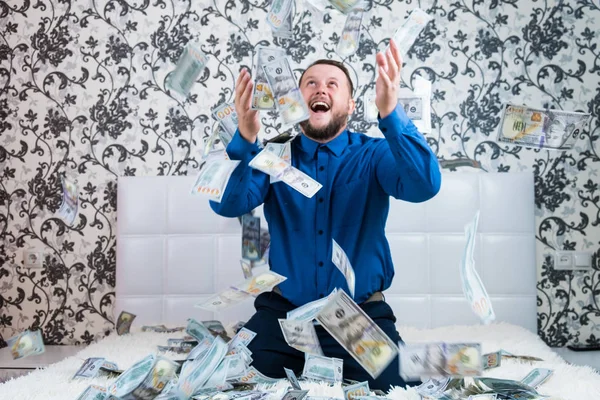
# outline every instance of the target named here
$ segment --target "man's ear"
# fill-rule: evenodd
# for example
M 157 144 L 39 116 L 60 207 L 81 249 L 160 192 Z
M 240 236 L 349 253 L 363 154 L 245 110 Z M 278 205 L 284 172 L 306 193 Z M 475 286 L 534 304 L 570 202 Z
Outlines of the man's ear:
M 356 107 L 356 103 L 354 99 L 352 98 L 350 98 L 349 103 L 348 115 L 351 115 L 354 111 Z

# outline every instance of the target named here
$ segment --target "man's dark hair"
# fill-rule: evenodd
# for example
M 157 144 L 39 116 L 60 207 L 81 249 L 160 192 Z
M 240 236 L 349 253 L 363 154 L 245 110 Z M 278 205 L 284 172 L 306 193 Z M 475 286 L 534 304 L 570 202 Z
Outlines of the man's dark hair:
M 299 80 L 299 86 L 301 84 L 303 77 L 307 70 L 313 66 L 321 64 L 331 65 L 336 67 L 343 71 L 347 79 L 349 85 L 350 91 L 351 96 L 353 96 L 353 90 L 354 92 L 353 84 L 348 71 L 344 64 L 338 61 L 327 59 L 319 59 L 308 66 L 304 71 L 301 76 Z

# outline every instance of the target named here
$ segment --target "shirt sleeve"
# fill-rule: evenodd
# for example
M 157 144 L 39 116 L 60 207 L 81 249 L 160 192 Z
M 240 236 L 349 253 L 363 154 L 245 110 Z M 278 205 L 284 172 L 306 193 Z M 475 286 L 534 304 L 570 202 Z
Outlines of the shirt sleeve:
M 435 196 L 439 190 L 441 183 L 441 175 L 437 158 L 423 136 L 406 114 L 399 104 L 392 113 L 379 121 L 379 127 L 386 139 L 380 142 L 372 160 L 374 167 L 376 178 L 380 185 L 387 194 L 396 198 L 411 202 L 423 202 Z
M 251 168 L 248 164 L 261 150 L 258 145 L 258 141 L 251 143 L 246 140 L 240 135 L 239 130 L 236 130 L 235 134 L 226 149 L 228 155 L 231 160 L 240 160 L 240 162 L 231 175 L 220 203 L 210 200 L 210 207 L 219 215 L 227 217 L 236 217 L 248 213 L 263 203 L 270 187 L 270 179 L 269 175 L 255 169 Z

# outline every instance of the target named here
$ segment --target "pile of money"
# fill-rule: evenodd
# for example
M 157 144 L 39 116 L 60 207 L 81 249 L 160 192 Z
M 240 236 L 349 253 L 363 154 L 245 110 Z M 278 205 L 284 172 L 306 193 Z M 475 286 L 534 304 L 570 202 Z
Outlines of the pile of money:
M 97 376 L 102 372 L 109 374 L 114 374 L 119 375 L 123 373 L 123 371 L 119 370 L 116 364 L 105 360 L 104 358 L 99 357 L 87 358 L 82 365 L 77 371 L 73 377 L 73 379 L 80 378 L 93 378 Z
M 508 103 L 503 107 L 497 138 L 498 142 L 508 143 L 531 148 L 544 148 L 558 150 L 566 150 L 571 149 L 581 133 L 588 125 L 591 114 L 576 112 L 569 112 L 558 110 L 543 110 Z
M 485 377 L 463 377 L 461 378 L 433 378 L 425 382 L 421 385 L 415 388 L 418 394 L 424 398 L 431 399 L 442 399 L 446 400 L 455 399 L 468 399 L 485 400 L 508 399 L 521 399 L 540 400 L 547 397 L 539 394 L 533 387 L 522 382 L 512 380 L 500 379 Z
M 495 316 L 490 299 L 484 286 L 478 274 L 475 269 L 474 252 L 475 241 L 479 216 L 479 212 L 477 212 L 472 222 L 465 227 L 465 232 L 467 241 L 460 266 L 460 275 L 462 283 L 463 292 L 473 311 L 480 319 L 484 324 L 488 324 L 495 320 Z
M 481 345 L 478 343 L 417 343 L 407 344 L 405 343 L 399 346 L 400 374 L 406 380 L 417 380 L 422 377 L 469 376 L 474 376 L 481 375 L 483 369 L 483 365 L 481 353 Z
M 40 330 L 30 331 L 31 330 L 26 330 L 8 339 L 7 340 L 7 344 L 14 360 L 30 356 L 41 354 L 45 352 L 45 346 L 43 340 L 42 334 Z
M 256 60 L 254 67 L 255 74 L 252 99 L 252 109 L 261 110 L 270 110 L 275 109 L 275 102 L 272 91 L 265 75 L 263 67 L 267 64 L 278 58 L 282 58 L 286 56 L 285 50 L 278 48 L 271 48 L 263 46 L 258 46 Z
M 398 354 L 397 346 L 344 291 L 338 291 L 325 305 L 316 318 L 335 340 L 374 378 L 379 376 Z
M 74 222 L 78 212 L 78 189 L 76 183 L 72 181 L 61 175 L 61 183 L 63 194 L 63 199 L 60 207 L 58 211 L 58 215 L 67 225 L 72 226 Z
M 197 44 L 189 42 L 182 53 L 175 69 L 168 77 L 166 83 L 167 87 L 184 96 L 187 96 L 196 80 L 202 72 L 208 62 L 208 57 L 202 51 Z

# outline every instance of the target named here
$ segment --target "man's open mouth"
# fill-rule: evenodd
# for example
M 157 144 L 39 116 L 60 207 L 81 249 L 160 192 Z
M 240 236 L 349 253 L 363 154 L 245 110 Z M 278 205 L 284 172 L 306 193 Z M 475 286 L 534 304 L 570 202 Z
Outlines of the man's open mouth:
M 310 106 L 311 110 L 316 113 L 322 113 L 326 112 L 330 110 L 330 105 L 322 101 L 314 101 Z

